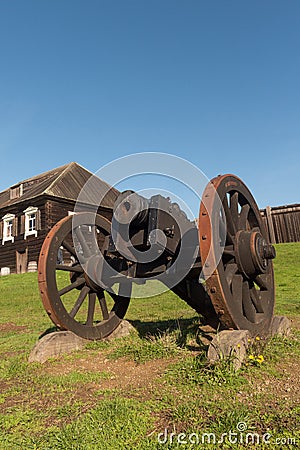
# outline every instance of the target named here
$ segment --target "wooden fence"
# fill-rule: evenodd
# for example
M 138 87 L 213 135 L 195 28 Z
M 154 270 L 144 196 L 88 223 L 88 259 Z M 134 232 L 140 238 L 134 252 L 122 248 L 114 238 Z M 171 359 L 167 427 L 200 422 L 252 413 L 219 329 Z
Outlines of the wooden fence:
M 300 204 L 294 204 L 285 206 L 271 207 L 267 206 L 265 209 L 261 210 L 261 213 L 269 234 L 270 242 L 275 243 L 300 242 Z

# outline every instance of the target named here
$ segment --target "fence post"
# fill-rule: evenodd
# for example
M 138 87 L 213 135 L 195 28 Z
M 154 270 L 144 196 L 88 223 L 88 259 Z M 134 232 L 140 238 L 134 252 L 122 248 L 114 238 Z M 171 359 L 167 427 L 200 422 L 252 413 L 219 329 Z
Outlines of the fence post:
M 273 224 L 271 208 L 272 207 L 268 206 L 266 208 L 266 215 L 268 227 L 270 240 L 271 243 L 276 243 L 274 228 Z

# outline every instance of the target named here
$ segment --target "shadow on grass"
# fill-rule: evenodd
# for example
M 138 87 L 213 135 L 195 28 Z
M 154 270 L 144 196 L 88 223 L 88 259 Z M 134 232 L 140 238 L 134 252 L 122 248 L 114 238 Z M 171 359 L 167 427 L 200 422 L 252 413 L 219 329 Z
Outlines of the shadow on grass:
M 177 319 L 150 321 L 132 320 L 128 321 L 137 331 L 140 338 L 146 338 L 150 336 L 158 336 L 168 333 L 175 333 L 177 345 L 188 348 L 190 350 L 199 350 L 199 344 L 194 346 L 188 343 L 193 336 L 197 341 L 197 336 L 201 323 L 199 315 L 194 317 L 185 319 L 181 318 Z M 61 330 L 54 326 L 47 328 L 39 337 L 39 340 L 47 335 Z
M 188 338 L 192 336 L 196 337 L 200 324 L 201 324 L 199 316 L 196 316 L 191 318 L 185 319 L 149 321 L 134 320 L 130 320 L 131 325 L 136 329 L 141 339 L 142 338 L 146 338 L 149 336 L 158 336 L 162 334 L 167 333 L 177 332 L 177 344 L 181 346 L 185 346 L 192 347 L 187 345 Z
M 47 329 L 41 334 L 40 335 L 38 338 L 38 340 L 42 339 L 45 336 L 52 333 L 59 331 L 61 331 L 60 329 L 55 326 L 52 326 Z

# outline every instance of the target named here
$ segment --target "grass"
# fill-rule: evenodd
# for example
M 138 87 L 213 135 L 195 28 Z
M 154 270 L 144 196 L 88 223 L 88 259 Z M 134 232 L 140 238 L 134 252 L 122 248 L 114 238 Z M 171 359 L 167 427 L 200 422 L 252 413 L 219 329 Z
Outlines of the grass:
M 276 247 L 277 255 L 274 261 L 275 278 L 276 286 L 276 310 L 278 314 L 293 316 L 300 316 L 300 243 L 290 243 L 286 244 L 277 244 Z
M 239 434 L 240 443 L 213 442 L 213 438 L 220 440 L 222 433 L 237 432 L 237 424 L 244 424 L 249 432 L 258 434 L 260 438 L 267 432 L 271 435 L 271 443 L 265 445 L 261 442 L 249 448 L 296 448 L 300 441 L 299 427 L 300 357 L 300 299 L 299 266 L 300 244 L 276 245 L 277 257 L 274 262 L 276 285 L 276 314 L 285 314 L 292 318 L 295 328 L 288 338 L 276 336 L 266 343 L 262 339 L 251 352 L 264 355 L 263 363 L 244 365 L 240 371 L 234 372 L 231 358 L 221 360 L 214 366 L 208 365 L 196 338 L 199 320 L 194 311 L 172 293 L 167 292 L 157 297 L 131 300 L 127 316 L 138 332 L 128 337 L 110 342 L 95 342 L 88 344 L 86 349 L 39 365 L 26 362 L 37 337 L 52 326 L 39 300 L 36 274 L 12 275 L 0 279 L 0 450 L 30 449 L 47 450 L 137 449 L 145 450 L 183 448 L 188 449 L 243 449 L 249 447 L 244 441 L 247 432 Z
M 166 332 L 162 334 L 149 336 L 144 339 L 136 336 L 131 336 L 119 342 L 117 347 L 109 354 L 109 358 L 116 359 L 123 357 L 128 357 L 133 359 L 137 363 L 144 363 L 151 360 L 176 356 L 182 350 L 178 347 L 176 337 L 173 332 L 173 334 Z

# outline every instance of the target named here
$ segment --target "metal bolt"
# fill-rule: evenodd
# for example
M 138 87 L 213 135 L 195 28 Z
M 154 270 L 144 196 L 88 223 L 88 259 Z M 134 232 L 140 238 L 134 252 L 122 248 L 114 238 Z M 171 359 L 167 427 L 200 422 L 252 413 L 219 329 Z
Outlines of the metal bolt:
M 267 259 L 274 259 L 276 256 L 276 252 L 274 247 L 270 243 L 269 245 L 267 244 L 268 245 L 264 245 L 263 250 L 263 257 Z

